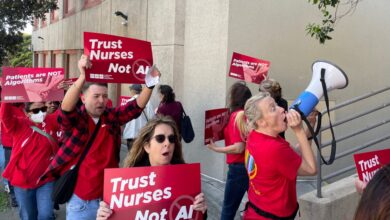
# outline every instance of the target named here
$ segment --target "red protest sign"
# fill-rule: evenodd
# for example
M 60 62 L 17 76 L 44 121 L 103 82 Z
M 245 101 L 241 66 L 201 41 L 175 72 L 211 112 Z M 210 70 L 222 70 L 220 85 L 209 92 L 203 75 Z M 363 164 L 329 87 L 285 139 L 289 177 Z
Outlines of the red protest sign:
M 103 199 L 110 207 L 114 212 L 110 219 L 116 220 L 126 219 L 202 219 L 202 213 L 193 210 L 192 206 L 195 196 L 201 192 L 200 181 L 200 163 L 195 164 L 189 164 L 128 168 L 105 169 L 104 174 L 104 192 Z
M 356 154 L 355 153 L 354 158 L 356 167 L 359 178 L 361 180 L 366 183 L 370 181 L 376 172 L 383 166 L 390 163 L 390 149 L 387 149 L 383 150 L 369 152 Z
M 229 112 L 227 108 L 223 108 L 219 109 L 207 110 L 205 113 L 205 123 L 204 138 L 205 136 L 204 143 L 205 145 L 209 144 L 211 140 L 215 142 L 224 139 L 224 128 L 228 122 L 229 118 Z
M 58 84 L 64 79 L 64 72 L 62 68 L 30 68 L 18 67 L 14 68 L 10 67 L 3 67 L 2 84 L 2 92 L 1 97 L 3 102 L 32 102 L 55 101 L 62 101 L 64 94 L 64 90 L 58 88 Z
M 97 33 L 84 32 L 84 53 L 88 56 L 92 64 L 92 68 L 86 70 L 86 80 L 88 81 L 114 83 L 126 83 L 143 84 L 145 76 L 148 70 L 153 64 L 152 50 L 150 42 L 129 38 Z
M 234 52 L 233 51 L 232 59 L 230 67 L 229 76 L 235 78 L 258 84 L 259 84 L 264 80 L 268 73 L 270 62 L 268 61 L 255 58 Z
M 119 105 L 120 103 L 120 106 L 126 105 L 126 103 L 133 97 L 127 96 L 120 96 L 119 101 L 120 99 Z

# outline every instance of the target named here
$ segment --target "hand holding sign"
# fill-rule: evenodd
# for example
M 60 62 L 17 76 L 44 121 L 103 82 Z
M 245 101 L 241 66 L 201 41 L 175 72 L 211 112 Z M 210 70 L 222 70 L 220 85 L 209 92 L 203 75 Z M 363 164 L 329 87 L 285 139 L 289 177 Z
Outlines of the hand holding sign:
M 108 219 L 112 214 L 114 212 L 110 209 L 108 204 L 103 201 L 102 200 L 99 204 L 99 209 L 97 211 L 97 216 L 96 220 L 104 220 Z
M 270 62 L 266 60 L 263 60 L 248 56 L 234 52 L 233 52 L 229 75 L 231 77 L 247 81 L 248 82 L 259 84 L 265 79 L 268 74 L 268 71 L 270 67 Z
M 88 56 L 87 56 L 83 54 L 78 62 L 78 67 L 80 72 L 80 76 L 84 76 L 85 78 L 85 69 L 88 69 L 92 67 L 92 65 L 90 61 L 89 60 Z
M 2 100 L 6 102 L 31 102 L 54 101 L 62 100 L 64 94 L 62 90 L 57 87 L 60 82 L 62 81 L 64 76 L 63 69 L 57 68 L 29 68 L 19 67 L 15 68 L 7 67 L 3 67 L 3 74 L 2 78 L 3 84 Z
M 267 66 L 264 64 L 262 64 L 258 63 L 254 70 L 252 67 L 247 65 L 244 65 L 243 68 L 244 76 L 244 80 L 248 82 L 260 82 L 264 80 L 269 68 L 269 66 Z
M 364 182 L 358 179 L 356 179 L 355 182 L 355 187 L 358 193 L 361 194 L 362 194 L 367 185 L 367 182 Z
M 145 83 L 148 88 L 152 88 L 159 83 L 161 74 L 160 72 L 154 64 L 149 70 L 146 75 L 145 79 Z
M 197 211 L 201 211 L 204 214 L 207 209 L 207 205 L 205 197 L 203 193 L 198 194 L 195 198 L 195 200 L 193 205 L 193 209 Z

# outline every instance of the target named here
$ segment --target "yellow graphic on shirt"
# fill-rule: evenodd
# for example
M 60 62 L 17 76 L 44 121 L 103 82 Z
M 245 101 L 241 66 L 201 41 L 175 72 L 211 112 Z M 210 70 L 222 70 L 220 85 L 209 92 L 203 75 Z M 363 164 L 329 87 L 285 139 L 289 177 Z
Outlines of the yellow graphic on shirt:
M 253 189 L 254 191 L 257 195 L 261 195 L 261 192 L 258 190 L 256 188 L 252 181 L 256 176 L 257 174 L 257 167 L 253 157 L 252 156 L 246 148 L 245 155 L 245 164 L 247 171 L 249 177 L 250 185 Z
M 255 177 L 257 173 L 257 169 L 256 164 L 253 157 L 252 157 L 247 149 L 245 151 L 245 164 L 250 181 L 251 180 Z

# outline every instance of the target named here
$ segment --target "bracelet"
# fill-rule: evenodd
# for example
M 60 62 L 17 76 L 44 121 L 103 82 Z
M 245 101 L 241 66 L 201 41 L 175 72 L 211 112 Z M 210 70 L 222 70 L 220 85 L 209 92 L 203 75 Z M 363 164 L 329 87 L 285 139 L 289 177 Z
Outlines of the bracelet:
M 149 87 L 147 86 L 146 85 L 147 88 L 153 90 L 155 86 L 156 85 L 154 85 Z

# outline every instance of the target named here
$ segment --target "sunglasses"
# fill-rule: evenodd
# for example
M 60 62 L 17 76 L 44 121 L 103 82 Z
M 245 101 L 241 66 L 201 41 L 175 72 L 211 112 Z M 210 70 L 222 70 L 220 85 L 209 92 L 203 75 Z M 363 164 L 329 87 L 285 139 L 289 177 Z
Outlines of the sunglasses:
M 31 112 L 35 114 L 39 113 L 40 111 L 45 112 L 47 111 L 47 107 L 45 105 L 44 107 L 32 109 L 29 110 L 29 112 Z
M 175 143 L 177 138 L 176 139 L 176 135 L 173 134 L 166 136 L 162 134 L 158 134 L 160 135 L 156 135 L 152 138 L 155 138 L 158 143 L 164 143 L 164 142 L 166 139 L 167 138 L 170 143 Z

